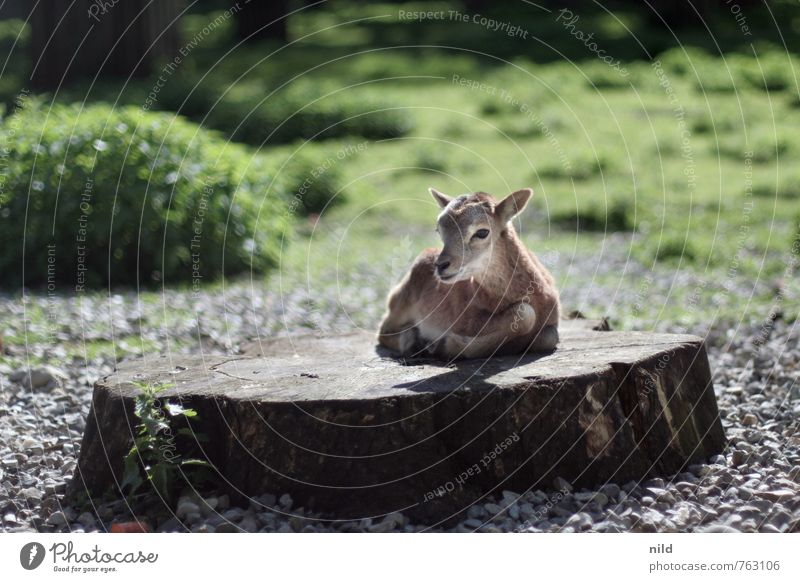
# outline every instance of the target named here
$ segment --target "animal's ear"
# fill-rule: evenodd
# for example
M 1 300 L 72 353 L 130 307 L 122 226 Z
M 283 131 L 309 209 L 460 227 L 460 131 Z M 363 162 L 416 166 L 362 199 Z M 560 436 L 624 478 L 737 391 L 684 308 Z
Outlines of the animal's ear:
M 429 188 L 429 191 L 438 204 L 441 208 L 445 208 L 450 202 L 453 199 L 433 188 Z
M 496 206 L 495 213 L 504 224 L 509 221 L 523 210 L 534 192 L 530 188 L 526 188 L 514 192 L 509 195 Z

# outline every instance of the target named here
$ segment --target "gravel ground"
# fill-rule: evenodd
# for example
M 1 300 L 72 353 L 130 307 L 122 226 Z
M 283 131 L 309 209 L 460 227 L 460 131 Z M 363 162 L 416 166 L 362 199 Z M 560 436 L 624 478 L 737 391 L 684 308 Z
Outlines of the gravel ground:
M 116 359 L 151 350 L 175 353 L 233 353 L 241 340 L 278 331 L 321 332 L 373 326 L 381 312 L 385 288 L 380 277 L 366 269 L 344 281 L 314 283 L 332 289 L 326 299 L 284 280 L 283 288 L 299 289 L 289 294 L 243 282 L 212 292 L 168 291 L 147 301 L 132 293 L 80 297 L 32 295 L 23 302 L 13 296 L 0 297 L 0 315 L 6 340 L 0 365 L 0 510 L 3 531 L 102 531 L 135 516 L 146 520 L 160 531 L 416 531 L 443 529 L 412 523 L 401 513 L 355 522 L 329 522 L 294 505 L 289 495 L 268 491 L 245 507 L 232 507 L 227 495 L 181 496 L 172 516 L 158 499 L 142 512 L 117 499 L 80 510 L 63 504 L 63 495 L 75 467 L 94 380 L 113 371 Z M 722 420 L 730 445 L 726 452 L 667 480 L 654 479 L 639 483 L 607 483 L 595 490 L 576 490 L 559 478 L 547 490 L 502 493 L 470 508 L 460 521 L 445 528 L 451 531 L 644 531 L 753 531 L 776 532 L 800 531 L 800 349 L 798 325 L 763 313 L 749 313 L 745 324 L 681 327 L 661 321 L 658 328 L 706 336 Z M 612 289 L 585 282 L 562 293 L 565 305 L 586 307 L 597 301 L 603 308 L 637 313 L 643 286 L 631 284 Z M 673 287 L 696 285 L 693 276 L 646 272 L 646 297 L 665 297 Z M 633 282 L 644 276 L 644 270 L 621 257 L 603 256 L 602 264 L 607 273 L 626 268 Z M 585 257 L 586 272 L 593 272 L 599 257 Z M 106 350 L 97 349 L 98 342 L 106 342 Z M 568 259 L 554 255 L 554 263 Z

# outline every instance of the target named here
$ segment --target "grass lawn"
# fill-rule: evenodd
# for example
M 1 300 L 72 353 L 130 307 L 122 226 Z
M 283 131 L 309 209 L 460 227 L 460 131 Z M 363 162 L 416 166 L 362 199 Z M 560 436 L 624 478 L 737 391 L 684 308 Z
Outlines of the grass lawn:
M 800 306 L 800 287 L 795 276 L 800 223 L 800 116 L 796 59 L 768 34 L 752 44 L 724 23 L 711 23 L 723 54 L 702 34 L 686 33 L 681 46 L 662 32 L 653 32 L 637 13 L 585 9 L 580 22 L 624 67 L 624 73 L 603 63 L 550 16 L 508 14 L 531 34 L 527 40 L 505 38 L 475 24 L 441 20 L 413 22 L 402 19 L 399 10 L 463 10 L 457 3 L 363 4 L 336 2 L 324 9 L 302 11 L 288 22 L 293 43 L 284 47 L 261 44 L 231 48 L 232 31 L 222 28 L 199 44 L 167 82 L 199 87 L 185 106 L 190 117 L 214 125 L 192 101 L 207 88 L 225 88 L 246 117 L 251 109 L 298 87 L 321 107 L 344 100 L 401 113 L 411 129 L 399 136 L 375 139 L 352 136 L 262 145 L 278 161 L 303 152 L 341 176 L 341 203 L 302 221 L 284 245 L 279 272 L 269 275 L 265 286 L 273 293 L 333 287 L 356 325 L 374 325 L 386 292 L 422 248 L 438 244 L 433 228 L 437 209 L 426 190 L 431 185 L 451 195 L 480 190 L 500 196 L 529 185 L 536 194 L 518 226 L 525 240 L 557 275 L 568 310 L 579 309 L 590 316 L 608 315 L 617 326 L 641 328 L 764 319 L 775 309 L 794 320 Z M 147 79 L 123 83 L 81 84 L 60 91 L 57 100 L 141 103 L 154 83 Z M 217 14 L 191 14 L 183 23 L 189 39 Z M 342 289 L 370 289 L 351 302 Z M 157 291 L 146 291 L 140 300 L 157 301 Z M 222 288 L 218 282 L 205 289 L 210 295 Z M 359 311 L 358 302 L 375 304 Z

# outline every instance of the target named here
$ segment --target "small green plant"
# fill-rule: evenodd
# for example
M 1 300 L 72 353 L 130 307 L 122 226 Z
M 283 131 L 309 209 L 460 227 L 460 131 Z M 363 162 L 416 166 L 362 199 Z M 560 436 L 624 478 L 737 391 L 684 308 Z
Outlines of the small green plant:
M 162 402 L 157 395 L 172 385 L 166 384 L 156 386 L 137 382 L 140 391 L 135 400 L 134 414 L 138 421 L 135 432 L 133 445 L 124 460 L 121 488 L 126 497 L 136 497 L 141 491 L 144 484 L 149 483 L 158 494 L 169 503 L 173 501 L 181 483 L 187 481 L 196 485 L 207 481 L 211 474 L 210 465 L 204 460 L 186 457 L 177 452 L 176 440 L 180 437 L 189 438 L 196 442 L 202 442 L 208 439 L 204 434 L 192 431 L 187 425 L 173 432 L 171 419 L 183 419 L 187 423 L 198 416 L 193 409 L 184 407 L 180 404 L 167 401 Z

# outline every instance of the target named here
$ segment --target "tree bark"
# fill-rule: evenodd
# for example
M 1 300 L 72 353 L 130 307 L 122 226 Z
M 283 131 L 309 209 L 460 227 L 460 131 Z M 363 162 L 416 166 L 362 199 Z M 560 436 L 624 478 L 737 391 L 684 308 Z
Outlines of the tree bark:
M 161 356 L 123 363 L 117 372 L 97 383 L 72 490 L 98 494 L 115 489 L 121 475 L 122 459 L 130 447 L 136 382 L 175 383 L 160 398 L 178 400 L 198 412 L 193 429 L 208 436 L 201 450 L 233 494 L 240 497 L 289 492 L 297 503 L 339 518 L 353 519 L 400 510 L 428 524 L 451 518 L 492 491 L 548 489 L 558 476 L 579 487 L 671 475 L 720 451 L 725 445 L 704 344 L 698 336 L 594 331 L 579 322 L 563 322 L 561 345 L 552 353 L 464 361 L 448 366 L 436 361 L 397 361 L 375 347 L 374 334 L 358 333 L 337 337 L 297 337 L 271 340 L 249 347 L 244 356 L 169 359 Z
M 251 2 L 241 5 L 241 9 L 237 13 L 237 37 L 241 40 L 254 41 L 267 39 L 283 41 L 287 41 L 287 25 L 285 16 L 289 11 L 289 2 L 285 0 L 270 1 L 264 0 L 252 0 Z
M 30 15 L 32 34 L 30 46 L 32 63 L 31 84 L 37 89 L 56 89 L 63 83 L 69 83 L 77 79 L 110 76 L 125 78 L 147 76 L 152 72 L 154 63 L 161 57 L 173 59 L 179 47 L 178 17 L 183 7 L 183 0 L 116 0 L 77 0 L 73 3 L 59 0 L 40 0 Z

